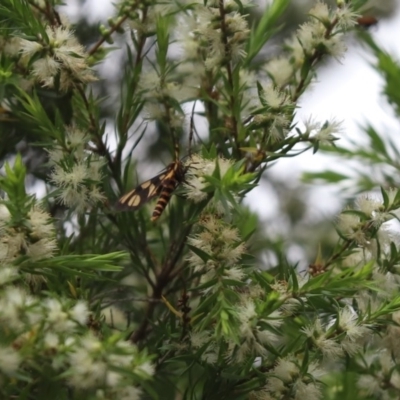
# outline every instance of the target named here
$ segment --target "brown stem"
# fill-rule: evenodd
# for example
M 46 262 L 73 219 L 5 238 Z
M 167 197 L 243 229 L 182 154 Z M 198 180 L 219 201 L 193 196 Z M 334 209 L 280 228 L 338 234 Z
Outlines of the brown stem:
M 319 51 L 320 50 L 315 49 L 309 60 L 310 64 L 310 69 L 300 81 L 296 89 L 295 93 L 293 97 L 293 101 L 297 101 L 300 96 L 304 87 L 309 73 L 311 69 L 316 63 L 320 61 L 324 54 Z M 328 39 L 332 32 L 333 28 L 337 25 L 338 21 L 337 17 L 335 20 L 333 20 L 329 27 L 326 31 L 324 36 L 327 40 Z
M 224 47 L 224 62 L 228 77 L 228 81 L 230 88 L 229 99 L 231 112 L 232 124 L 232 131 L 235 145 L 235 149 L 231 149 L 235 151 L 237 158 L 240 154 L 238 139 L 238 122 L 236 118 L 235 112 L 236 108 L 236 102 L 234 94 L 234 83 L 233 76 L 232 67 L 230 59 L 230 50 L 228 40 L 228 30 L 225 17 L 226 17 L 224 5 L 224 0 L 219 0 L 219 9 L 221 20 L 221 36 Z
M 102 36 L 88 52 L 89 55 L 93 55 L 107 39 L 107 38 L 121 27 L 124 22 L 128 19 L 128 15 L 124 15 L 116 24 L 111 27 L 107 35 L 106 36 Z
M 46 18 L 52 26 L 62 26 L 62 24 L 59 16 L 55 9 L 51 7 L 51 6 L 47 1 L 45 8 L 42 8 L 41 6 L 30 0 L 29 1 L 29 5 L 37 10 L 46 17 Z
M 161 297 L 164 289 L 170 282 L 172 273 L 186 243 L 187 237 L 191 231 L 192 225 L 183 232 L 180 242 L 178 244 L 174 243 L 171 244 L 166 260 L 161 270 L 156 277 L 156 283 L 151 297 L 153 300 L 148 303 L 144 318 L 139 328 L 130 335 L 130 341 L 133 343 L 137 343 L 145 338 L 151 320 L 154 313 L 157 302 Z

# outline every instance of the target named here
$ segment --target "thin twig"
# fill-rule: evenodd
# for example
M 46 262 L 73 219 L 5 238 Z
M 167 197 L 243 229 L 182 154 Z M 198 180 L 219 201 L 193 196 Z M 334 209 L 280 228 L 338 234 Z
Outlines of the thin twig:
M 234 94 L 234 84 L 232 68 L 230 60 L 230 49 L 228 41 L 228 31 L 226 23 L 226 17 L 224 4 L 224 0 L 219 0 L 219 11 L 221 19 L 221 35 L 222 41 L 224 45 L 224 62 L 228 77 L 228 82 L 230 87 L 230 91 L 229 95 L 232 123 L 233 127 L 232 131 L 235 145 L 235 149 L 233 149 L 239 158 L 240 154 L 238 139 L 238 122 L 235 115 L 236 107 L 236 100 Z

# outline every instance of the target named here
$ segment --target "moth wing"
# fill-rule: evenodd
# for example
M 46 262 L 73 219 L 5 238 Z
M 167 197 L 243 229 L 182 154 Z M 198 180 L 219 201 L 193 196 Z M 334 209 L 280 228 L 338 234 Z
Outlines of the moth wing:
M 116 210 L 135 210 L 141 207 L 141 206 L 155 197 L 159 196 L 162 190 L 165 177 L 166 177 L 166 173 L 164 172 L 142 183 L 134 189 L 121 197 L 116 204 Z

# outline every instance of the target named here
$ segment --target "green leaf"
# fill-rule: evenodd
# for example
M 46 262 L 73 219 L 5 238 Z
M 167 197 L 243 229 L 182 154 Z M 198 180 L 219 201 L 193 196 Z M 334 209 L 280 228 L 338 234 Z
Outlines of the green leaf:
M 198 248 L 191 245 L 188 245 L 188 248 L 194 253 L 201 258 L 202 261 L 206 263 L 207 261 L 212 259 L 212 257 L 208 254 L 202 250 Z
M 311 183 L 317 180 L 320 180 L 325 181 L 331 183 L 336 183 L 345 180 L 349 179 L 349 176 L 330 170 L 325 170 L 327 171 L 319 172 L 313 172 L 303 173 L 302 178 L 303 182 Z
M 277 24 L 278 20 L 286 10 L 291 0 L 275 0 L 268 6 L 267 6 L 257 25 L 252 28 L 248 44 L 247 57 L 245 60 L 245 65 L 248 65 L 257 55 L 268 40 L 278 31 Z
M 389 197 L 385 190 L 381 187 L 381 192 L 382 196 L 385 209 L 387 209 L 389 205 Z

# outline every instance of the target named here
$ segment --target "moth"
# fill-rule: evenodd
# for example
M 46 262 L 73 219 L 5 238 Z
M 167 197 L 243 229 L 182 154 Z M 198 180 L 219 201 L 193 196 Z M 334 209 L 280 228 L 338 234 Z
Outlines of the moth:
M 120 198 L 117 203 L 117 209 L 126 210 L 135 210 L 139 208 L 150 200 L 158 196 L 158 201 L 152 214 L 151 221 L 156 221 L 165 209 L 170 199 L 173 192 L 184 180 L 187 169 L 179 159 L 169 164 L 163 172 L 156 176 L 142 183 L 134 189 Z

